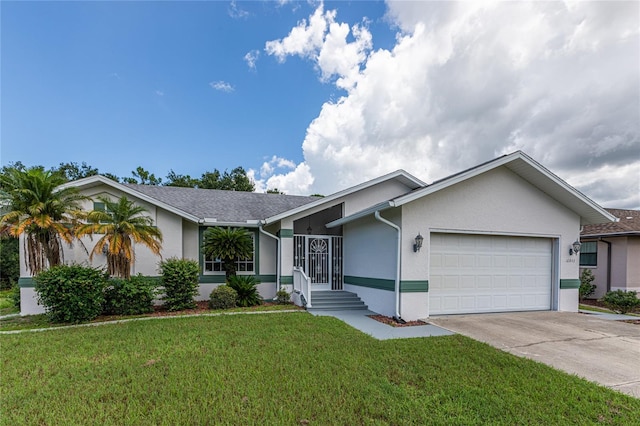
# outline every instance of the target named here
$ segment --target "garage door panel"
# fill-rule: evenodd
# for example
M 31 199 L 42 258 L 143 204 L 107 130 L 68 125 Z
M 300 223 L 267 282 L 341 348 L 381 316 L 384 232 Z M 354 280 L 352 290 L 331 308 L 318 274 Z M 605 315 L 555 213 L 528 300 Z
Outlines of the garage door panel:
M 540 238 L 496 236 L 491 235 L 437 234 L 432 234 L 430 249 L 430 314 L 510 311 L 525 310 L 548 310 L 551 306 L 551 239 Z

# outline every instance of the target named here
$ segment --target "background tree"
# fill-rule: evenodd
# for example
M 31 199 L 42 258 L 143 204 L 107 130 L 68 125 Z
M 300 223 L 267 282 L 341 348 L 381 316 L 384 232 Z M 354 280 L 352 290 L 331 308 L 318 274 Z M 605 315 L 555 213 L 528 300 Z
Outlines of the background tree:
M 133 184 L 154 185 L 160 185 L 162 180 L 161 178 L 157 178 L 153 173 L 151 173 L 140 166 L 138 166 L 135 171 L 131 172 L 133 177 L 125 177 L 121 180 L 125 183 Z
M 77 188 L 69 187 L 61 189 L 57 187 L 66 181 L 61 173 L 46 171 L 41 167 L 21 168 L 7 167 L 0 176 L 0 203 L 5 211 L 0 218 L 0 233 L 14 237 L 25 236 L 26 266 L 35 275 L 47 268 L 61 264 L 63 260 L 62 241 L 70 245 L 75 238 L 74 231 L 82 214 L 80 202 L 86 198 L 78 192 Z
M 198 179 L 195 179 L 188 175 L 183 175 L 177 174 L 171 169 L 169 173 L 166 177 L 167 181 L 163 184 L 166 186 L 185 187 L 194 188 L 200 185 Z
M 230 173 L 226 171 L 222 174 L 216 169 L 212 172 L 205 172 L 202 176 L 198 185 L 199 188 L 226 190 L 252 192 L 255 190 L 255 185 L 247 175 L 245 169 L 239 166 L 233 169 Z
M 274 188 L 272 189 L 267 189 L 266 193 L 271 194 L 276 194 L 287 195 L 283 192 L 281 192 L 278 188 Z
M 161 231 L 153 225 L 152 218 L 144 214 L 148 211 L 143 207 L 134 205 L 134 203 L 123 196 L 116 202 L 106 197 L 97 197 L 104 205 L 106 210 L 93 210 L 87 216 L 89 223 L 80 226 L 77 232 L 78 236 L 97 234 L 104 234 L 97 242 L 90 254 L 90 260 L 96 254 L 100 254 L 106 251 L 108 271 L 110 275 L 129 279 L 131 268 L 135 261 L 133 243 L 140 243 L 146 246 L 156 255 L 160 256 L 162 239 Z
M 65 179 L 68 181 L 72 181 L 87 177 L 92 176 L 99 174 L 98 169 L 90 166 L 85 162 L 80 165 L 74 162 L 70 162 L 66 163 L 60 163 L 59 167 L 51 169 L 54 172 L 58 172 L 64 175 Z
M 245 228 L 235 228 L 211 227 L 204 232 L 203 239 L 203 246 L 202 250 L 205 256 L 221 260 L 227 281 L 232 276 L 236 276 L 236 268 L 235 264 L 236 260 L 243 260 L 250 259 L 253 254 L 253 240 L 250 233 Z

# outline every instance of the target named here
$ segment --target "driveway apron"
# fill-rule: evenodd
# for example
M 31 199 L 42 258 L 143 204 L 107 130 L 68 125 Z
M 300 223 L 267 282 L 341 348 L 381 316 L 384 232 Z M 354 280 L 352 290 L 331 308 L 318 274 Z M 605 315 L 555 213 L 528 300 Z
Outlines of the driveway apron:
M 486 343 L 510 353 L 537 361 L 638 398 L 640 398 L 640 325 L 602 319 L 596 316 L 577 313 L 557 312 L 529 312 L 439 316 L 429 318 L 430 323 Z

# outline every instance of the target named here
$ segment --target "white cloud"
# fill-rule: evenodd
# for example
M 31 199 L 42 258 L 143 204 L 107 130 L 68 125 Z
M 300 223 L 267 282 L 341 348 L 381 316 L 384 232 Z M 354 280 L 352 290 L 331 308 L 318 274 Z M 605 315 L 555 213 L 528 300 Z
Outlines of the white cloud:
M 326 30 L 329 25 L 334 22 L 336 11 L 328 11 L 325 14 L 322 2 L 314 13 L 309 17 L 309 21 L 303 19 L 290 32 L 286 37 L 280 40 L 268 41 L 265 46 L 265 50 L 267 54 L 276 56 L 279 61 L 283 63 L 287 56 L 292 55 L 297 55 L 303 57 L 313 57 L 317 49 L 321 47 L 323 43 Z
M 519 148 L 607 207 L 639 207 L 640 133 L 640 2 L 546 2 L 518 3 L 390 2 L 387 19 L 399 30 L 394 48 L 376 50 L 367 27 L 338 22 L 336 11 L 324 12 L 322 4 L 283 39 L 267 42 L 266 52 L 281 61 L 294 54 L 312 60 L 323 82 L 335 77 L 336 88 L 344 89 L 344 95 L 335 101 L 327 101 L 309 126 L 302 146 L 305 160 L 295 170 L 271 176 L 268 180 L 300 188 L 301 193 L 329 193 L 402 167 L 429 182 Z
M 160 90 L 155 90 L 155 93 L 156 95 L 161 97 L 164 96 L 164 92 Z
M 229 16 L 235 19 L 242 18 L 247 18 L 250 14 L 246 11 L 240 8 L 237 4 L 235 0 L 232 0 L 229 6 L 228 11 Z
M 272 189 L 276 188 L 288 194 L 302 194 L 306 192 L 313 182 L 313 178 L 310 174 L 307 166 L 303 164 L 298 165 L 293 161 L 273 155 L 268 161 L 264 161 L 259 171 L 251 169 L 247 172 L 248 176 L 255 182 L 256 188 L 256 192 L 264 192 L 268 189 Z
M 246 54 L 245 53 L 244 59 L 247 64 L 250 68 L 255 70 L 256 66 L 256 63 L 259 58 L 260 54 L 260 50 L 251 50 L 251 51 Z
M 224 81 L 217 81 L 215 82 L 210 82 L 209 84 L 213 89 L 229 93 L 234 91 L 235 89 L 231 84 Z

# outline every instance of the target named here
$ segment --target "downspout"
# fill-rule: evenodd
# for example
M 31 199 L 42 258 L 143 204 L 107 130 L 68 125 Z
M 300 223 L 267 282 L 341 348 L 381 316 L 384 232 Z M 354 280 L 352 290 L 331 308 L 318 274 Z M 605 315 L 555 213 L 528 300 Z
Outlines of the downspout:
M 268 232 L 264 230 L 261 223 L 258 228 L 261 233 L 270 237 L 276 240 L 277 246 L 276 272 L 276 292 L 280 290 L 281 263 L 280 242 L 280 238 L 275 235 Z
M 401 228 L 392 222 L 380 216 L 380 211 L 375 211 L 374 215 L 377 220 L 395 229 L 397 233 L 397 263 L 396 267 L 395 290 L 395 315 L 394 319 L 400 323 L 405 323 L 400 314 L 400 288 L 401 266 Z
M 608 248 L 607 257 L 607 286 L 606 290 L 607 292 L 611 291 L 611 273 L 612 267 L 611 269 L 612 247 L 612 243 L 601 238 L 599 238 L 599 241 L 601 241 L 607 244 Z

